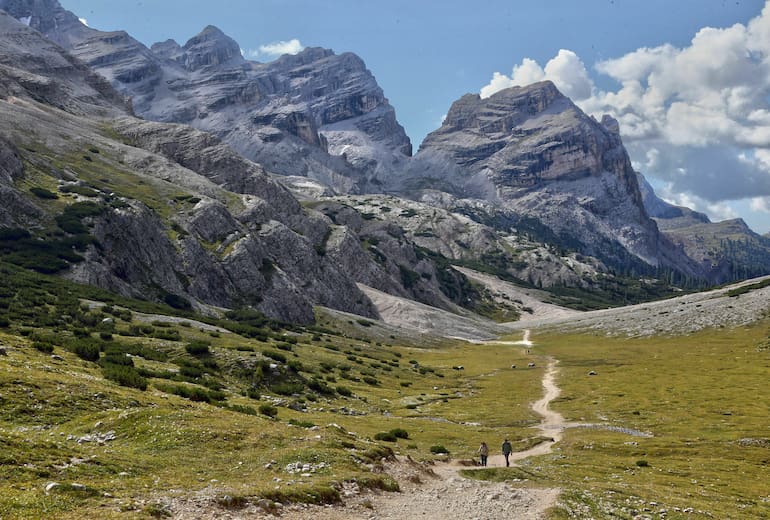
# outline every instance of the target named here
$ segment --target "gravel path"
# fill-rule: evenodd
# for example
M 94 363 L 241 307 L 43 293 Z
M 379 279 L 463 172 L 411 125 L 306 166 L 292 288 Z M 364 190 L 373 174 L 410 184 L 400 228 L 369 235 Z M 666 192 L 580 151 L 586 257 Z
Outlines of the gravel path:
M 298 520 L 310 518 L 317 520 L 390 520 L 418 519 L 435 520 L 458 519 L 497 520 L 510 519 L 533 520 L 543 518 L 546 510 L 556 505 L 560 490 L 556 488 L 515 488 L 505 483 L 494 483 L 467 479 L 459 476 L 459 471 L 468 467 L 452 463 L 440 463 L 430 466 L 425 466 L 406 459 L 386 466 L 385 470 L 399 481 L 402 492 L 358 496 L 347 501 L 344 507 L 330 508 L 308 507 L 290 511 L 281 516 L 288 520 Z M 510 458 L 511 462 L 552 452 L 552 445 L 559 441 L 566 425 L 561 415 L 549 409 L 549 405 L 560 393 L 556 383 L 556 361 L 551 359 L 543 379 L 544 396 L 533 404 L 533 410 L 543 418 L 539 427 L 543 435 L 554 439 L 522 452 L 513 453 Z M 490 467 L 501 467 L 506 464 L 502 455 L 491 455 L 488 462 Z M 527 332 L 519 345 L 531 345 Z

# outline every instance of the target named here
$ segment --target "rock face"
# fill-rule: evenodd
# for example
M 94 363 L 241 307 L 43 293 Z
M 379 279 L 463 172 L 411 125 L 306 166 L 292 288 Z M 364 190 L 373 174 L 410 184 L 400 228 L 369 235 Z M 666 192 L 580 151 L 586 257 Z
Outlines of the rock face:
M 707 215 L 682 207 L 670 204 L 656 196 L 652 188 L 641 174 L 637 174 L 645 206 L 663 234 L 686 252 L 688 256 L 698 263 L 707 279 L 717 284 L 729 281 L 763 275 L 767 273 L 770 266 L 770 241 L 767 236 L 761 236 L 751 230 L 741 218 L 712 223 Z
M 453 104 L 441 128 L 428 135 L 417 156 L 421 169 L 413 173 L 426 179 L 436 175 L 432 162 L 443 168 L 448 163 L 467 175 L 455 175 L 452 188 L 457 192 L 476 190 L 477 197 L 495 201 L 519 216 L 536 219 L 564 244 L 583 252 L 622 266 L 629 260 L 623 257 L 623 250 L 653 266 L 672 266 L 695 275 L 695 266 L 660 235 L 654 223 L 646 214 L 636 177 L 617 131 L 617 125 L 608 117 L 601 124 L 584 113 L 547 81 L 524 87 L 511 87 L 484 99 L 476 95 L 466 95 Z
M 193 306 L 252 306 L 275 318 L 306 323 L 313 320 L 313 305 L 322 305 L 374 318 L 378 315 L 352 277 L 333 260 L 320 252 L 332 225 L 324 215 L 303 209 L 296 199 L 257 165 L 239 155 L 215 137 L 187 126 L 148 122 L 130 117 L 120 98 L 109 85 L 38 32 L 0 12 L 1 84 L 6 88 L 0 96 L 0 146 L 0 227 L 22 227 L 36 239 L 55 243 L 62 236 L 76 245 L 79 254 L 67 253 L 69 268 L 62 273 L 69 278 L 132 296 L 179 302 L 189 301 Z M 62 224 L 61 207 L 72 208 L 87 208 L 88 216 L 77 217 L 74 227 Z M 13 247 L 15 258 L 31 258 L 20 243 Z M 45 196 L 38 198 L 27 189 L 30 184 Z M 60 203 L 46 202 L 54 196 Z M 51 87 L 41 94 L 41 85 Z
M 382 91 L 361 59 L 351 53 L 337 55 L 328 49 L 308 48 L 294 56 L 287 55 L 265 64 L 248 61 L 241 56 L 238 44 L 215 27 L 208 26 L 182 46 L 171 40 L 155 44 L 149 49 L 122 31 L 104 32 L 86 27 L 54 0 L 0 0 L 0 7 L 16 18 L 25 21 L 108 79 L 117 90 L 131 98 L 136 115 L 152 120 L 187 124 L 216 135 L 246 157 L 262 164 L 274 173 L 311 177 L 342 193 L 370 191 L 381 185 L 390 171 L 411 155 L 411 144 Z
M 127 110 L 124 100 L 104 79 L 50 41 L 40 37 L 37 32 L 0 11 L 0 33 L 4 36 L 0 42 L 0 95 L 4 97 L 15 96 L 29 96 L 38 101 L 74 113 L 82 114 L 98 112 L 102 115 L 116 114 Z

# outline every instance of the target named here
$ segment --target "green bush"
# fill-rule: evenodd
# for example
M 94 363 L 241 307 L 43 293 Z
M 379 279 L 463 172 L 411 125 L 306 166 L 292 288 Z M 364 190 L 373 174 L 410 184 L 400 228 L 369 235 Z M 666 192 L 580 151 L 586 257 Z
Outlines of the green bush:
M 290 424 L 294 426 L 305 428 L 312 428 L 316 426 L 315 424 L 309 421 L 299 420 L 293 419 L 289 419 L 288 424 Z
M 449 452 L 447 448 L 446 448 L 442 445 L 435 445 L 430 447 L 430 452 L 434 454 L 448 454 Z
M 389 431 L 396 437 L 402 439 L 408 439 L 409 435 L 407 431 L 401 428 L 396 428 Z
M 34 341 L 32 344 L 33 348 L 41 352 L 51 354 L 54 350 L 54 346 L 48 342 Z
M 89 361 L 98 361 L 100 356 L 100 349 L 98 345 L 92 342 L 76 342 L 72 347 L 72 351 L 82 359 Z
M 263 355 L 274 360 L 282 363 L 286 363 L 287 358 L 281 353 L 275 351 L 267 350 L 266 350 L 262 352 L 262 356 Z
M 335 390 L 329 386 L 326 382 L 318 379 L 312 379 L 308 384 L 308 388 L 320 394 L 330 396 L 335 394 Z
M 341 395 L 341 396 L 350 397 L 353 395 L 353 392 L 348 388 L 344 386 L 337 386 L 336 389 L 337 393 Z
M 266 403 L 259 405 L 259 412 L 264 415 L 269 417 L 274 418 L 278 415 L 278 409 L 274 406 Z
M 300 383 L 282 382 L 271 385 L 270 389 L 277 394 L 287 396 L 301 393 L 304 389 L 304 385 Z
M 42 199 L 57 199 L 59 195 L 46 189 L 38 186 L 30 188 L 30 192 L 36 196 Z
M 171 293 L 166 293 L 163 297 L 163 301 L 168 305 L 176 309 L 185 310 L 192 310 L 192 304 L 185 297 Z
M 133 366 L 129 366 L 112 364 L 107 364 L 103 366 L 103 374 L 106 379 L 113 381 L 122 386 L 134 388 L 144 391 L 147 387 L 147 380 L 137 372 L 137 371 Z
M 190 354 L 194 356 L 203 356 L 211 354 L 209 348 L 210 344 L 208 341 L 196 340 L 189 343 L 185 346 L 185 350 Z
M 364 382 L 370 385 L 375 386 L 379 384 L 379 381 L 375 378 L 371 376 L 365 376 L 362 378 Z

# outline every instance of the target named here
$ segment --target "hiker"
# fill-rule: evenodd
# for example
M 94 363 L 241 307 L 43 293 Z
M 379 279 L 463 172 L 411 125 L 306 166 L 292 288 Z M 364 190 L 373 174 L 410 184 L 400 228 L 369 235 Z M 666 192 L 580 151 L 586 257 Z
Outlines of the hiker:
M 508 439 L 505 439 L 505 440 L 502 445 L 502 452 L 505 458 L 506 466 L 507 467 L 511 466 L 510 465 L 509 461 L 509 457 L 512 452 L 512 446 Z
M 487 462 L 488 454 L 489 450 L 487 444 L 484 442 L 482 442 L 478 450 L 478 454 L 480 455 L 481 465 L 482 466 L 487 466 Z

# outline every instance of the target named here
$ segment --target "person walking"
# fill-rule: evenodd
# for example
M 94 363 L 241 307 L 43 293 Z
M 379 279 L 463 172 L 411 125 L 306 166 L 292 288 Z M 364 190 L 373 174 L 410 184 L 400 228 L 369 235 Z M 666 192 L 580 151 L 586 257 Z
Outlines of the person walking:
M 480 455 L 481 465 L 482 466 L 487 466 L 487 462 L 489 450 L 487 444 L 484 442 L 482 442 L 478 450 L 478 454 Z
M 510 465 L 509 461 L 509 457 L 512 452 L 512 446 L 508 439 L 505 439 L 502 445 L 502 452 L 505 458 L 506 466 L 507 467 L 511 466 Z

